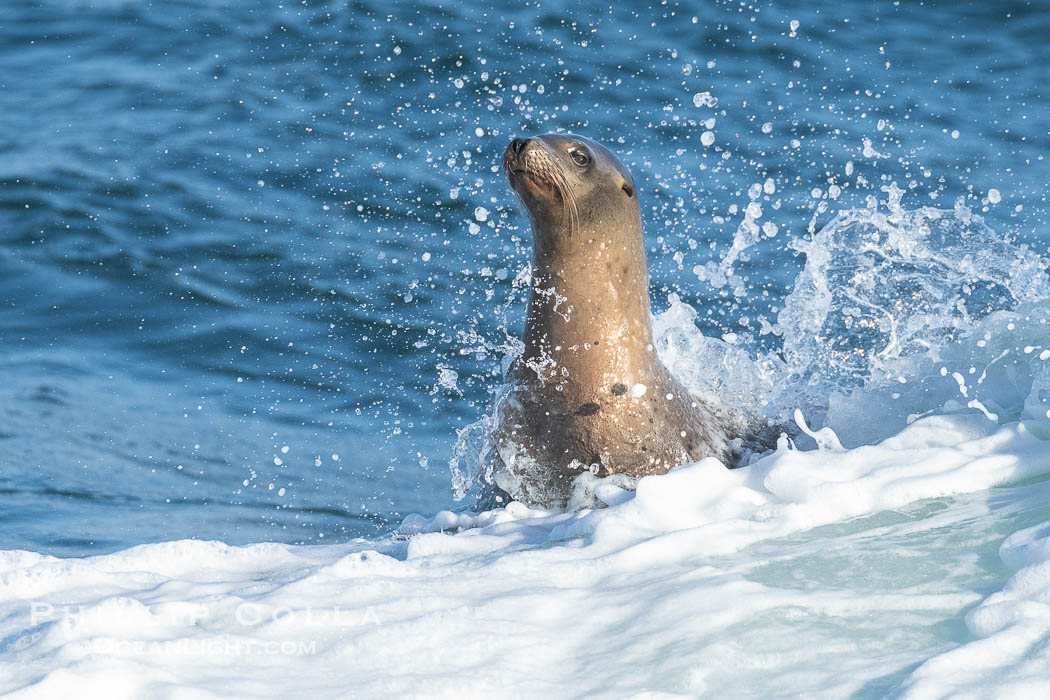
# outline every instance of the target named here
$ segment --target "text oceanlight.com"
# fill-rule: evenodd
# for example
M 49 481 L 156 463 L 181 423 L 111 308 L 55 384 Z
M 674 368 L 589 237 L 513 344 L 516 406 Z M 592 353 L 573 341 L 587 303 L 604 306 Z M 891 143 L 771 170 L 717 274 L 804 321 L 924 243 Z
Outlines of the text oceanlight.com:
M 219 628 L 228 628 L 231 621 L 239 626 L 248 627 L 270 624 L 300 628 L 323 627 L 354 627 L 366 625 L 379 626 L 382 622 L 373 607 L 369 606 L 363 610 L 344 610 L 338 607 L 316 609 L 312 607 L 295 608 L 270 606 L 253 603 L 242 603 L 231 609 L 225 608 L 218 610 L 199 604 L 188 604 L 147 606 L 135 601 L 127 601 L 123 604 L 89 606 L 63 605 L 34 601 L 29 604 L 30 621 L 33 626 L 48 623 L 62 623 L 72 628 L 96 621 L 110 621 L 123 618 L 130 622 L 168 627 L 193 626 L 207 629 L 210 620 Z
M 224 639 L 182 639 L 157 641 L 101 639 L 92 641 L 89 646 L 93 653 L 124 655 L 158 656 L 162 655 L 213 656 L 279 656 L 304 656 L 317 654 L 317 642 L 309 640 L 271 640 L 267 641 L 223 638 Z

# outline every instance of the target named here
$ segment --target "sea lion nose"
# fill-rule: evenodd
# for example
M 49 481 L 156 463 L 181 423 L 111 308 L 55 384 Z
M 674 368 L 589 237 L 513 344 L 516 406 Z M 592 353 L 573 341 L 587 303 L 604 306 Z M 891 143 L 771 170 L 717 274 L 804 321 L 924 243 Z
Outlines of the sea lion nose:
M 510 147 L 511 151 L 516 155 L 519 156 L 523 153 L 528 143 L 528 139 L 520 138 L 516 138 L 511 142 Z

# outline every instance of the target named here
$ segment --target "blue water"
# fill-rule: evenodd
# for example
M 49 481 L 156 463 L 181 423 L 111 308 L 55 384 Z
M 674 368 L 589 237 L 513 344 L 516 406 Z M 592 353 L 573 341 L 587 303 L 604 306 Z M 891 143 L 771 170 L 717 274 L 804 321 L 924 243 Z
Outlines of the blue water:
M 178 537 L 329 543 L 383 531 L 409 512 L 432 512 L 452 504 L 447 462 L 458 430 L 482 415 L 499 380 L 500 356 L 523 322 L 523 294 L 511 282 L 530 259 L 528 228 L 496 164 L 513 136 L 571 129 L 607 143 L 634 172 L 646 222 L 655 309 L 666 308 L 671 291 L 696 308 L 705 334 L 735 333 L 754 348 L 775 349 L 776 335 L 759 335 L 760 319 L 774 317 L 804 260 L 787 245 L 894 182 L 905 191 L 904 205 L 952 207 L 959 197 L 1003 237 L 1047 252 L 1050 108 L 1044 73 L 1050 60 L 1050 16 L 1040 2 L 882 2 L 526 3 L 515 9 L 477 3 L 55 1 L 4 3 L 0 34 L 0 547 L 81 554 Z M 744 293 L 700 280 L 693 270 L 726 255 L 754 184 L 776 186 L 762 207 L 778 230 L 745 252 L 735 269 L 746 281 Z

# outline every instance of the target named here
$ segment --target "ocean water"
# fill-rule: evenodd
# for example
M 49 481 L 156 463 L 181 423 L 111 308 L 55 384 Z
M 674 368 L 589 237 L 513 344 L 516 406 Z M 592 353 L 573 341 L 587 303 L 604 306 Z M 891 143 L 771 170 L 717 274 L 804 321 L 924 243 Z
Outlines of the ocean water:
M 0 547 L 80 554 L 181 537 L 316 543 L 387 531 L 408 514 L 453 506 L 448 467 L 457 432 L 483 415 L 500 380 L 500 364 L 522 324 L 524 293 L 512 284 L 531 254 L 528 227 L 497 167 L 502 149 L 513 136 L 570 129 L 603 141 L 620 155 L 639 183 L 657 311 L 673 292 L 694 309 L 704 335 L 732 334 L 753 353 L 782 351 L 783 337 L 759 331 L 780 312 L 806 259 L 796 248 L 841 210 L 863 207 L 893 182 L 904 191 L 902 207 L 969 207 L 1001 238 L 1047 252 L 1048 104 L 1043 75 L 1050 21 L 1037 3 L 746 3 L 522 4 L 512 9 L 475 3 L 147 2 L 140 0 L 11 3 L 0 30 L 0 265 L 2 405 Z M 762 207 L 753 242 L 738 233 L 753 200 Z
M 448 3 L 48 0 L 4 5 L 0 29 L 0 693 L 121 697 L 428 696 L 718 696 L 913 697 L 1046 695 L 1050 660 L 1050 98 L 1045 84 L 1050 16 L 1042 2 L 788 2 Z M 658 353 L 686 385 L 793 427 L 775 452 L 737 471 L 707 459 L 640 482 L 635 493 L 610 482 L 580 480 L 582 494 L 609 507 L 575 512 L 532 511 L 519 504 L 475 515 L 461 510 L 486 474 L 485 420 L 523 322 L 532 237 L 498 164 L 514 136 L 573 130 L 607 144 L 634 173 L 646 230 Z

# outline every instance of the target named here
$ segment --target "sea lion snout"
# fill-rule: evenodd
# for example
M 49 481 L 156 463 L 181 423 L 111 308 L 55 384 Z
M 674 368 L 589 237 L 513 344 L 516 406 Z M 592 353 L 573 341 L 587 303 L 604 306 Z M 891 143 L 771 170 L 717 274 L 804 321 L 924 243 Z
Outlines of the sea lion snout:
M 537 159 L 547 160 L 543 157 L 548 155 L 541 140 L 530 138 L 523 138 L 519 137 L 512 140 L 505 150 L 503 156 L 503 162 L 504 168 L 508 175 L 528 173 L 535 169 Z
M 503 166 L 506 177 L 514 190 L 523 197 L 527 206 L 540 204 L 544 206 L 552 202 L 559 202 L 567 185 L 565 178 L 549 149 L 542 139 L 534 138 L 514 138 L 503 153 Z
M 508 146 L 508 150 L 516 156 L 520 157 L 524 151 L 528 143 L 528 139 L 522 138 L 514 138 Z

